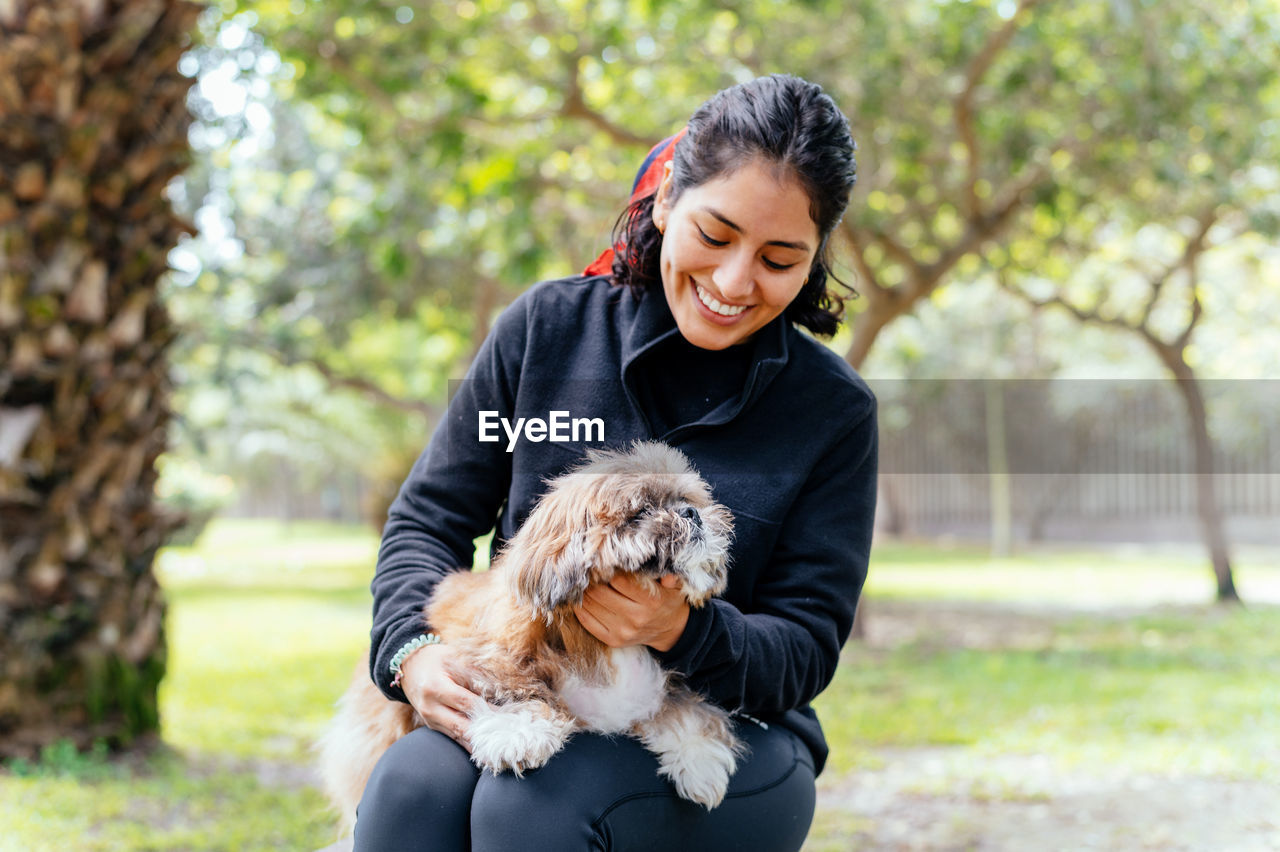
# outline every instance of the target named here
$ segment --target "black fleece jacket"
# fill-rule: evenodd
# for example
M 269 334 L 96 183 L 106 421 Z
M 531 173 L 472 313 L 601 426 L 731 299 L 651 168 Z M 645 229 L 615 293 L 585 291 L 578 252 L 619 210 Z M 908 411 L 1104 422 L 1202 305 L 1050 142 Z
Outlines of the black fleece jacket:
M 683 343 L 661 291 L 638 297 L 606 278 L 577 276 L 534 285 L 503 312 L 464 380 L 454 386 L 448 411 L 390 509 L 374 576 L 371 674 L 388 698 L 405 701 L 403 690 L 391 685 L 390 660 L 397 650 L 425 629 L 420 612 L 435 583 L 448 572 L 472 565 L 475 539 L 496 527 L 494 550 L 515 533 L 551 478 L 578 462 L 591 447 L 622 447 L 638 439 L 659 439 L 683 451 L 735 517 L 728 588 L 722 597 L 691 613 L 686 629 L 671 651 L 656 654 L 664 665 L 683 674 L 688 684 L 725 708 L 794 730 L 809 747 L 820 772 L 828 750 L 810 701 L 832 680 L 866 574 L 876 496 L 877 433 L 874 395 L 844 360 L 779 317 L 752 337 L 744 386 L 717 394 L 715 357 L 681 359 L 672 344 Z M 555 441 L 524 433 L 512 443 L 498 419 L 535 418 L 555 424 L 557 410 L 562 425 L 551 430 L 572 439 L 571 420 L 601 420 L 605 439 L 580 427 L 576 441 Z M 643 404 L 666 385 L 678 401 L 658 416 Z M 741 350 L 723 354 L 726 372 L 742 374 Z M 693 386 L 703 398 L 702 415 L 687 391 Z M 481 441 L 481 413 L 487 418 L 490 441 Z

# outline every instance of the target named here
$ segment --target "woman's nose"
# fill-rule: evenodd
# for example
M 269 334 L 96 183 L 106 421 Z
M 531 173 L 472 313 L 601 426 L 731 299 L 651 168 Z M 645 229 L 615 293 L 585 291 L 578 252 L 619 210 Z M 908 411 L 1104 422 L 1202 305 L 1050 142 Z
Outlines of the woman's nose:
M 712 281 L 720 295 L 732 302 L 745 299 L 753 290 L 753 268 L 754 258 L 748 251 L 735 251 L 728 254 L 712 275 Z

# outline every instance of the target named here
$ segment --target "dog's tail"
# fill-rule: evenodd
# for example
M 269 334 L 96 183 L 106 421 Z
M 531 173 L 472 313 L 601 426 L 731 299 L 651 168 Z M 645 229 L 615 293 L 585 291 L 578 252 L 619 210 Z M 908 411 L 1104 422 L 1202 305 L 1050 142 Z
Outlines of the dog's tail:
M 362 662 L 357 668 L 349 688 L 337 703 L 338 711 L 316 744 L 322 786 L 339 818 L 339 836 L 349 835 L 354 829 L 356 809 L 375 764 L 390 745 L 416 727 L 415 721 L 416 713 L 409 705 L 387 699 L 370 680 L 367 666 Z

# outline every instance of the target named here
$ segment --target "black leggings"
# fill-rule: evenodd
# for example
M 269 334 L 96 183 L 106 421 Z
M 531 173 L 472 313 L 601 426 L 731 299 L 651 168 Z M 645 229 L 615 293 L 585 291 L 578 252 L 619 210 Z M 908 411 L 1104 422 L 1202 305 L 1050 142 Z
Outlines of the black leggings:
M 712 811 L 678 797 L 670 783 L 658 776 L 656 758 L 634 739 L 579 733 L 546 766 L 523 775 L 481 773 L 470 761 L 466 752 L 448 737 L 425 728 L 416 729 L 393 745 L 377 764 L 359 807 L 354 852 L 511 852 L 518 849 L 539 852 L 694 850 L 701 852 L 794 852 L 802 846 L 815 810 L 815 777 L 810 754 L 795 736 L 781 727 L 741 722 L 736 731 L 749 748 L 731 781 L 725 800 Z

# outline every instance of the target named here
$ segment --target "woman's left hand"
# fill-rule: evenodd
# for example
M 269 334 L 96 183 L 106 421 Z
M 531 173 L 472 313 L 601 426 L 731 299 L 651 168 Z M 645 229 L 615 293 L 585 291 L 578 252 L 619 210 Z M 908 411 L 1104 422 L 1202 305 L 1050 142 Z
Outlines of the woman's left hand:
M 619 574 L 608 583 L 591 585 L 584 594 L 583 601 L 574 611 L 584 628 L 603 643 L 611 647 L 646 645 L 658 651 L 668 651 L 682 635 L 689 617 L 689 606 L 679 588 L 679 579 L 672 575 L 664 575 L 656 586 L 640 581 L 629 575 Z

